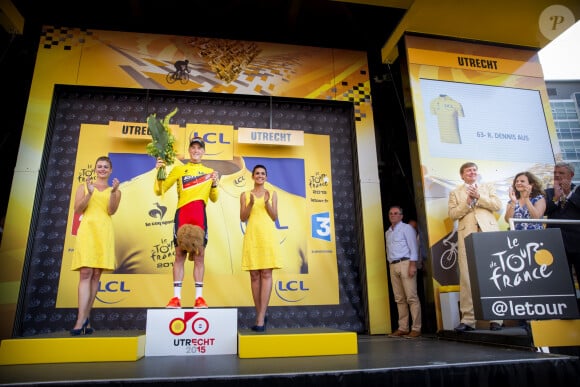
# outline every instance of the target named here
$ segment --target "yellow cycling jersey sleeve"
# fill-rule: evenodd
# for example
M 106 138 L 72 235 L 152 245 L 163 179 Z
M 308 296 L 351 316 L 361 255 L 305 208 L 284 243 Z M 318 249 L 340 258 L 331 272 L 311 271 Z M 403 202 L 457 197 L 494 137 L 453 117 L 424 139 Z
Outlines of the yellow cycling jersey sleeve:
M 154 191 L 157 196 L 160 196 L 168 190 L 175 184 L 177 184 L 177 192 L 178 196 L 177 209 L 188 203 L 198 200 L 203 200 L 207 205 L 208 199 L 213 202 L 217 201 L 219 192 L 217 187 L 212 187 L 213 181 L 211 176 L 214 170 L 199 163 L 192 163 L 190 162 L 186 164 L 175 166 L 170 172 L 165 180 L 162 181 L 156 180 L 154 186 Z

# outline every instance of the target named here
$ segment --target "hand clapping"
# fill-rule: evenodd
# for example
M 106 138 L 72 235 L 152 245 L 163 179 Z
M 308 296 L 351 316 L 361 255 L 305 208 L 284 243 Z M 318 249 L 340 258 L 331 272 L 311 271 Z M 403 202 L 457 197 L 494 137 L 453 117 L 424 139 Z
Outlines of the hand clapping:
M 511 185 L 509 188 L 509 197 L 511 202 L 514 203 L 518 200 L 514 189 Z
M 92 194 L 94 191 L 95 187 L 91 178 L 87 178 L 86 181 L 86 186 L 89 193 L 90 194 Z
M 567 195 L 570 191 L 571 187 L 571 182 L 568 180 L 560 180 L 559 185 L 562 192 Z
M 474 185 L 469 185 L 467 189 L 468 196 L 472 199 L 479 199 L 479 197 L 478 188 L 476 184 L 472 184 Z
M 112 192 L 116 192 L 119 186 L 120 182 L 118 179 L 119 178 L 114 178 L 112 182 Z
M 528 199 L 530 196 L 532 190 L 532 186 L 530 185 L 526 185 L 522 191 L 520 192 L 520 196 L 524 199 Z

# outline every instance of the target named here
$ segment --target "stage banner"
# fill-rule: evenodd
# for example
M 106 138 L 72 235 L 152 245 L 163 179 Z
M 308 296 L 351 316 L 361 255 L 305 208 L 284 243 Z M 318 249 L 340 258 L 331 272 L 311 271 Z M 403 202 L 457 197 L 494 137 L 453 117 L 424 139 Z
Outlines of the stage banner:
M 475 316 L 477 320 L 514 319 L 537 320 L 560 319 L 573 319 L 579 317 L 576 295 L 569 270 L 560 229 L 535 230 L 498 232 L 485 232 L 473 233 L 465 238 Z
M 177 156 L 176 165 L 188 162 L 189 137 L 201 136 L 207 145 L 202 162 L 220 173 L 219 197 L 216 203 L 209 201 L 206 208 L 209 238 L 206 250 L 204 285 L 205 298 L 215 307 L 253 306 L 247 273 L 241 269 L 241 254 L 245 224 L 239 220 L 240 194 L 253 188 L 252 169 L 256 164 L 266 165 L 268 172 L 267 188 L 278 195 L 278 218 L 275 223 L 280 243 L 282 268 L 275 271 L 271 306 L 339 304 L 338 272 L 334 220 L 330 140 L 328 135 L 301 134 L 305 140 L 303 145 L 274 147 L 268 145 L 239 143 L 237 130 L 231 125 L 201 124 L 187 124 L 183 126 L 170 125 L 176 140 Z M 123 198 L 116 213 L 112 216 L 115 233 L 116 269 L 102 276 L 94 308 L 162 307 L 172 295 L 171 277 L 175 252 L 173 233 L 177 196 L 175 185 L 159 197 L 154 192 L 156 171 L 154 158 L 146 154 L 146 144 L 151 141 L 146 125 L 139 122 L 111 122 L 107 125 L 82 124 L 75 166 L 75 178 L 71 187 L 67 227 L 56 306 L 60 308 L 74 308 L 77 304 L 78 273 L 70 270 L 75 247 L 76 231 L 81 221 L 79 214 L 74 213 L 74 192 L 93 174 L 94 159 L 100 154 L 109 156 L 114 164 L 111 178 L 119 178 Z M 192 306 L 194 301 L 193 281 L 189 280 L 194 262 L 187 261 L 185 267 L 188 280 L 184 281 L 183 307 Z
M 114 176 L 121 180 L 122 200 L 115 216 L 117 267 L 113 273 L 103 273 L 95 305 L 108 325 L 143 328 L 142 310 L 129 310 L 163 306 L 170 297 L 173 254 L 172 226 L 177 192 L 171 190 L 160 197 L 153 196 L 154 160 L 144 152 L 150 137 L 146 122 L 147 112 L 169 113 L 176 105 L 153 107 L 171 98 L 182 108 L 171 123 L 178 137 L 179 164 L 187 158 L 188 136 L 195 131 L 203 135 L 207 147 L 204 162 L 222 173 L 219 201 L 208 205 L 210 237 L 207 254 L 204 296 L 212 307 L 253 306 L 247 273 L 241 272 L 239 264 L 242 232 L 239 222 L 239 193 L 251 185 L 251 168 L 260 161 L 267 164 L 271 186 L 278 190 L 280 219 L 276 225 L 286 254 L 284 268 L 276 272 L 272 306 L 319 306 L 323 317 L 337 313 L 334 309 L 355 308 L 366 298 L 356 297 L 339 303 L 340 288 L 357 292 L 364 284 L 369 297 L 370 332 L 385 333 L 390 322 L 380 192 L 367 55 L 361 51 L 221 39 L 43 26 L 37 52 L 35 69 L 0 252 L 0 257 L 6 264 L 0 280 L 5 300 L 0 309 L 8 318 L 0 327 L 0 337 L 11 336 L 17 303 L 22 307 L 22 316 L 34 316 L 23 321 L 22 331 L 29 335 L 70 325 L 70 310 L 76 310 L 78 273 L 69 270 L 80 216 L 70 213 L 73 191 L 91 174 L 97 155 L 108 155 L 113 160 Z M 294 97 L 311 102 L 330 101 L 347 106 L 346 117 L 335 122 L 324 117 L 330 112 L 310 110 L 306 114 L 285 110 Z M 274 128 L 266 137 L 291 134 L 291 143 L 263 144 L 240 142 L 235 130 Z M 359 187 L 361 207 L 347 227 L 335 226 L 334 210 L 353 212 L 353 180 Z M 364 243 L 366 280 L 354 275 L 338 275 L 338 270 L 356 271 L 360 243 Z M 321 319 L 313 313 L 305 318 L 290 310 L 283 317 L 307 325 Z M 348 328 L 364 330 L 359 314 L 344 310 L 341 315 L 356 322 Z M 193 303 L 192 280 L 184 284 L 184 308 Z M 341 237 L 359 222 L 365 231 L 361 238 Z M 187 77 L 176 78 L 176 62 L 189 60 Z M 212 103 L 219 94 L 232 95 L 233 104 Z M 43 210 L 35 201 L 43 191 L 50 202 Z M 272 117 L 273 110 L 266 105 L 275 103 L 284 113 Z M 89 97 L 82 97 L 86 88 L 94 88 Z M 109 87 L 128 95 L 116 97 Z M 105 93 L 113 99 L 97 101 Z M 186 271 L 191 272 L 192 263 L 188 260 Z M 184 99 L 196 102 L 183 106 Z M 224 124 L 204 128 L 203 124 Z M 271 99 L 281 97 L 284 104 Z

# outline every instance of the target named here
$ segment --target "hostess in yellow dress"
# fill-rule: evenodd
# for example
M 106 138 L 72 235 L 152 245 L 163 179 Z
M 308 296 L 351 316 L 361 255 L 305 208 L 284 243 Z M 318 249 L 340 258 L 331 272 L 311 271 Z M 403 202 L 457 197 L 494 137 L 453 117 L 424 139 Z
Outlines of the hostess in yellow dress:
M 260 197 L 254 196 L 254 202 L 248 219 L 243 242 L 242 253 L 242 270 L 280 269 L 280 247 L 277 235 L 275 224 L 267 213 L 265 206 L 264 196 Z M 245 193 L 246 204 L 248 204 L 250 199 L 250 190 Z
M 108 207 L 112 189 L 110 186 L 101 191 L 95 188 L 87 206 L 81 218 L 79 227 L 77 233 L 74 252 L 72 260 L 71 270 L 78 270 L 82 267 L 100 268 L 104 270 L 114 270 L 115 264 L 114 232 L 112 218 L 108 213 Z M 85 194 L 89 193 L 85 185 Z

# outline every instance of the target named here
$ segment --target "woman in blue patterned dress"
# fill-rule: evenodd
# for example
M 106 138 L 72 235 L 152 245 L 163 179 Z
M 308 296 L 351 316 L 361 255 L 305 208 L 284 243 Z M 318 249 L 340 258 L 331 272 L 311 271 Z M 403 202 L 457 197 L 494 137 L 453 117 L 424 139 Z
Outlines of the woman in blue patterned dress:
M 539 219 L 543 218 L 546 207 L 546 203 L 545 194 L 540 180 L 535 175 L 530 172 L 520 172 L 515 176 L 512 186 L 510 186 L 509 193 L 510 201 L 509 199 L 504 217 L 507 222 L 510 218 L 521 219 Z M 537 222 L 515 222 L 515 230 L 532 230 L 544 228 L 544 224 Z

